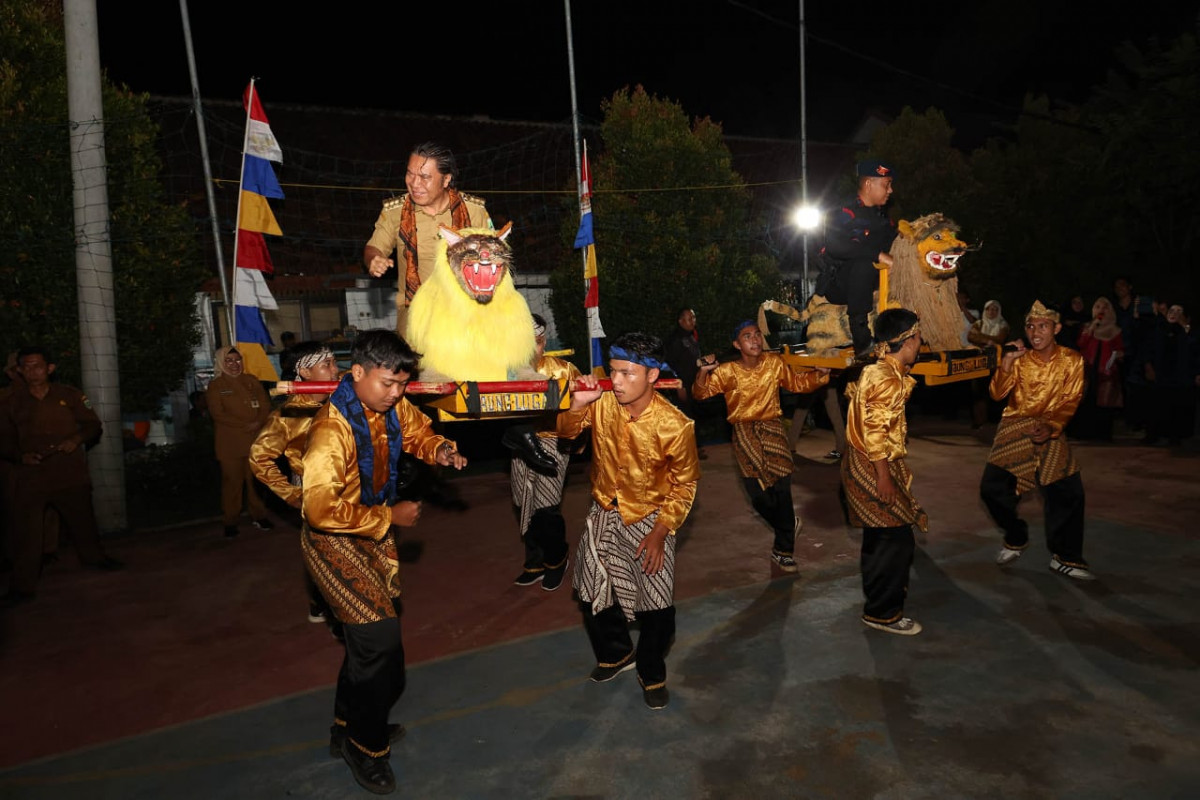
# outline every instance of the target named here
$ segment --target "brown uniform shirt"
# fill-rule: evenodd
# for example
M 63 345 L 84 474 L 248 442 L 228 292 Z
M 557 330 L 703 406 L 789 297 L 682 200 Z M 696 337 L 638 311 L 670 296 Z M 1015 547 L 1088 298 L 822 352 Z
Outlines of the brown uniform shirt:
M 18 464 L 20 489 L 53 489 L 90 486 L 91 482 L 84 445 L 98 441 L 102 432 L 101 422 L 80 390 L 63 384 L 51 383 L 44 398 L 38 399 L 27 390 L 14 389 L 0 408 L 0 451 L 6 459 Z M 71 453 L 52 451 L 51 447 L 72 436 L 78 436 L 81 444 Z M 38 465 L 22 465 L 21 460 L 26 453 L 41 453 L 45 459 Z
M 214 422 L 215 448 L 217 460 L 247 458 L 252 445 L 271 412 L 270 401 L 259 380 L 248 372 L 235 377 L 223 374 L 214 378 L 208 385 L 206 393 L 210 414 Z
M 397 307 L 403 309 L 405 293 L 405 270 L 404 245 L 399 236 L 402 205 L 407 195 L 387 200 L 375 224 L 374 231 L 367 245 L 376 248 L 386 257 L 394 257 L 398 273 L 398 286 Z M 439 224 L 454 228 L 450 208 L 434 217 L 417 208 L 414 215 L 417 227 L 417 260 L 418 274 L 423 283 L 434 269 L 439 231 Z M 467 208 L 472 227 L 489 228 L 494 227 L 482 199 L 462 193 L 462 199 Z M 399 252 L 392 254 L 399 247 Z

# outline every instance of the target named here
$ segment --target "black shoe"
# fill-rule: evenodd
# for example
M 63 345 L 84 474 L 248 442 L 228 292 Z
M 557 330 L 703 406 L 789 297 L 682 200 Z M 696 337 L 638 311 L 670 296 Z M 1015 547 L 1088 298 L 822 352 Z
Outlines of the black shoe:
M 644 703 L 651 709 L 656 710 L 660 710 L 666 707 L 669 702 L 669 693 L 664 683 L 652 688 L 642 687 Z
M 613 679 L 623 672 L 633 669 L 636 665 L 634 653 L 630 653 L 625 660 L 615 665 L 608 666 L 604 665 L 597 665 L 592 671 L 589 677 L 592 682 L 607 682 Z
M 24 592 L 12 590 L 0 597 L 0 608 L 11 608 L 28 603 L 34 600 L 36 596 L 34 592 Z
M 513 583 L 519 586 L 528 586 L 538 582 L 542 581 L 545 573 L 545 569 L 524 569 L 516 578 Z
M 332 758 L 340 758 L 342 745 L 346 738 L 346 726 L 335 724 L 330 729 L 329 753 Z M 389 745 L 396 742 L 406 735 L 406 728 L 401 723 L 390 723 L 387 727 Z
M 257 520 L 252 523 L 255 528 L 261 530 L 273 530 L 275 526 L 268 518 L 262 518 Z
M 569 562 L 569 557 L 564 557 L 562 563 L 557 567 L 551 568 L 547 567 L 544 572 L 542 580 L 542 589 L 549 592 L 558 589 L 562 582 Z
M 389 794 L 395 791 L 396 785 L 394 773 L 390 765 L 390 752 L 380 757 L 373 757 L 361 751 L 347 736 L 342 742 L 341 755 L 350 768 L 357 783 L 366 790 L 378 795 Z
M 551 474 L 556 473 L 558 465 L 556 460 L 542 448 L 539 438 L 534 430 L 528 426 L 510 426 L 503 434 L 501 442 L 504 446 L 514 451 L 528 464 L 535 469 Z
M 125 563 L 106 555 L 98 561 L 87 565 L 92 568 L 103 571 L 118 571 L 125 568 Z
M 239 531 L 237 525 L 226 525 L 224 528 L 224 538 L 234 538 L 239 535 Z

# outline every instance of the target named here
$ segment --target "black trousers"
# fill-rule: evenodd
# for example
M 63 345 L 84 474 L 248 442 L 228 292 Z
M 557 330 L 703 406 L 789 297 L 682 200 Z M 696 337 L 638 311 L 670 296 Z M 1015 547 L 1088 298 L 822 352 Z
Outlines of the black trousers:
M 826 299 L 833 303 L 846 305 L 849 325 L 852 335 L 855 353 L 863 353 L 870 349 L 872 338 L 868 320 L 869 313 L 872 309 L 874 294 L 879 285 L 878 272 L 870 261 L 852 261 L 839 266 L 833 279 L 829 283 Z
M 641 628 L 636 650 L 637 672 L 644 688 L 654 688 L 666 682 L 665 659 L 676 630 L 674 605 L 663 609 L 635 613 Z M 614 665 L 625 662 L 634 651 L 628 623 L 619 605 L 615 604 L 594 614 L 589 604 L 583 602 L 582 607 L 585 627 L 598 664 Z
M 902 617 L 915 548 L 915 541 L 911 524 L 891 527 L 864 527 L 860 563 L 865 600 L 863 617 L 873 622 L 888 623 L 894 622 Z
M 1044 524 L 1048 549 L 1065 564 L 1086 567 L 1082 552 L 1084 525 L 1085 496 L 1080 474 L 1076 473 L 1051 484 L 1039 487 L 1044 503 Z M 1017 515 L 1017 508 L 1020 498 L 1016 493 L 1016 476 L 993 464 L 986 464 L 980 487 L 981 498 L 995 522 L 1004 530 L 1004 544 L 1011 549 L 1023 549 L 1029 544 L 1028 524 Z
M 335 698 L 335 717 L 346 722 L 348 737 L 365 751 L 376 754 L 386 753 L 389 748 L 387 728 L 390 711 L 403 693 L 406 683 L 405 661 L 399 617 L 366 624 L 348 624 L 344 625 L 345 655 L 338 677 Z
M 529 526 L 523 537 L 525 556 L 524 569 L 529 570 L 554 569 L 562 566 L 566 558 L 568 549 L 565 522 L 559 507 L 537 509 L 530 519 Z
M 791 475 L 779 479 L 776 483 L 764 490 L 756 478 L 743 478 L 743 482 L 755 510 L 771 525 L 774 531 L 774 552 L 783 555 L 792 555 L 794 551 L 794 541 L 796 520 L 791 489 Z

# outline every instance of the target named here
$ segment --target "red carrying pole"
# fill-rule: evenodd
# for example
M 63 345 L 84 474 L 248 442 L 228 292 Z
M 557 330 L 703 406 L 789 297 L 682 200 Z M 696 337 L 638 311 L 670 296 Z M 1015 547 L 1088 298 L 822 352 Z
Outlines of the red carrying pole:
M 515 393 L 546 392 L 549 382 L 544 380 L 528 380 L 526 381 L 509 381 L 477 382 L 479 393 Z M 299 394 L 332 394 L 338 388 L 339 382 L 322 382 L 280 381 L 275 384 L 272 394 L 278 395 Z M 460 384 L 453 382 L 434 383 L 424 382 L 410 382 L 406 389 L 406 394 L 415 395 L 448 395 L 457 392 Z M 655 390 L 666 390 L 680 388 L 682 382 L 677 379 L 661 379 L 655 383 Z M 600 388 L 608 392 L 612 387 L 612 380 L 602 379 L 597 381 Z M 570 390 L 575 391 L 578 386 L 578 381 L 571 383 Z

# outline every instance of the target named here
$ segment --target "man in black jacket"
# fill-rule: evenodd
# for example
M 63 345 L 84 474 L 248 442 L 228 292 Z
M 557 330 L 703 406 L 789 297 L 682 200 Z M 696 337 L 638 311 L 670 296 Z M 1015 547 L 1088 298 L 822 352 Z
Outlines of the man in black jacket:
M 858 188 L 856 197 L 844 205 L 826 221 L 825 242 L 820 255 L 822 269 L 814 291 L 832 303 L 846 306 L 855 352 L 864 353 L 870 348 L 872 339 L 868 321 L 874 293 L 878 287 L 877 264 L 891 266 L 892 258 L 888 252 L 897 233 L 895 226 L 887 215 L 886 206 L 892 193 L 894 169 L 883 161 L 871 160 L 857 164 Z

